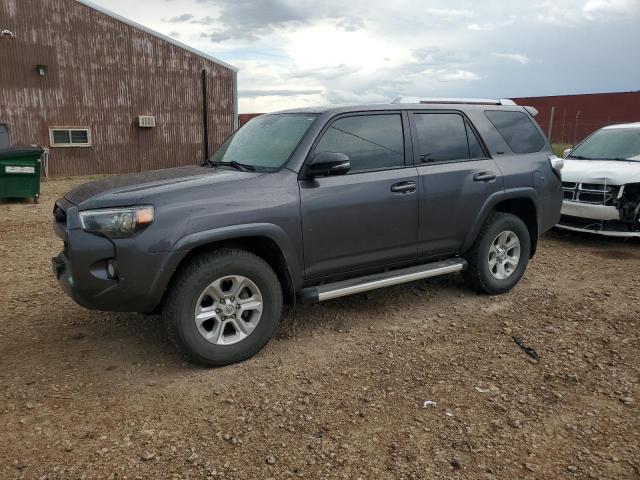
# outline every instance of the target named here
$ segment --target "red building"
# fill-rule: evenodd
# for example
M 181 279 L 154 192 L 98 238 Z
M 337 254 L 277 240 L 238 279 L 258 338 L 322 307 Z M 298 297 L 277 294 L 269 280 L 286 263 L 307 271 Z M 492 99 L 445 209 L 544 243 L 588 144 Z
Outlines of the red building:
M 605 93 L 536 97 L 512 98 L 518 105 L 530 105 L 540 111 L 536 119 L 543 129 L 551 138 L 552 143 L 575 144 L 596 130 L 607 125 L 640 121 L 640 91 L 630 92 Z
M 235 129 L 237 108 L 237 68 L 84 0 L 0 0 L 0 144 L 36 144 L 49 148 L 50 174 L 60 176 L 143 171 L 198 163 L 218 148 Z

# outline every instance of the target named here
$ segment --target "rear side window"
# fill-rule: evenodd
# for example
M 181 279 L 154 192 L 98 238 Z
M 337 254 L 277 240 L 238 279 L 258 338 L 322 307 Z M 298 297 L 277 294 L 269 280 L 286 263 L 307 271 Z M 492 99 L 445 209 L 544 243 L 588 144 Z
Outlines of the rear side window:
M 485 157 L 484 152 L 475 134 L 459 113 L 413 113 L 418 141 L 420 163 L 456 161 Z
M 315 149 L 316 153 L 326 151 L 346 154 L 350 158 L 351 168 L 350 172 L 358 172 L 393 168 L 404 166 L 404 143 L 402 122 L 400 114 L 380 114 L 376 115 L 362 115 L 342 118 L 334 121 L 324 134 Z
M 525 113 L 512 111 L 486 111 L 485 114 L 507 143 L 513 152 L 522 154 L 538 152 L 543 148 L 546 142 L 533 123 Z

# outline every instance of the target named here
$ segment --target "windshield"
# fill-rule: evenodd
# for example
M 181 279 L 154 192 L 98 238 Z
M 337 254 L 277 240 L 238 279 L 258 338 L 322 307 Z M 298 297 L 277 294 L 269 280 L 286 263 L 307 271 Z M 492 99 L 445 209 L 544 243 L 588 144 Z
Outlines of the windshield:
M 317 116 L 313 114 L 271 114 L 255 117 L 234 133 L 211 157 L 210 163 L 223 162 L 236 162 L 254 167 L 258 170 L 265 171 L 277 169 L 284 165 Z
M 603 129 L 596 132 L 573 150 L 568 157 L 588 160 L 592 159 L 603 160 L 609 159 L 622 160 L 631 160 L 640 161 L 640 128 L 616 128 L 614 129 Z

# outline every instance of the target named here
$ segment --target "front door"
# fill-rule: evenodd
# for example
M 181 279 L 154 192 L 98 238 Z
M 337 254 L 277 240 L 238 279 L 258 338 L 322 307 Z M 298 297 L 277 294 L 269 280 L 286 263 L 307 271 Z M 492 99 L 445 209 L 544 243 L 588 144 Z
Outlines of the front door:
M 445 256 L 463 253 L 461 249 L 472 226 L 489 196 L 502 189 L 502 176 L 493 159 L 489 158 L 476 133 L 467 119 L 460 112 L 444 111 L 414 112 L 411 116 L 414 143 L 415 159 L 419 174 L 420 189 L 419 238 L 418 253 L 420 257 Z
M 415 259 L 417 255 L 418 202 L 417 191 L 418 173 L 409 156 L 405 154 L 405 133 L 409 129 L 400 111 L 379 113 L 351 114 L 334 119 L 321 135 L 309 157 L 323 151 L 339 152 L 350 156 L 351 168 L 349 174 L 300 180 L 301 206 L 306 278 L 314 278 L 345 273 L 365 268 L 378 267 Z

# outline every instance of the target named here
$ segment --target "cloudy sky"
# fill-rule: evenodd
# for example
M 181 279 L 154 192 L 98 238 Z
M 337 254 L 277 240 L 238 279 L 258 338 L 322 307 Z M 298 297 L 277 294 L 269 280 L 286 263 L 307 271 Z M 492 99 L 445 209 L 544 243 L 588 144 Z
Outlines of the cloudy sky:
M 325 104 L 387 102 L 399 96 L 448 96 L 503 97 L 640 90 L 640 0 L 492 0 L 474 1 L 452 0 L 158 0 L 94 0 L 95 3 L 239 67 L 239 112 L 263 112 L 298 106 Z

